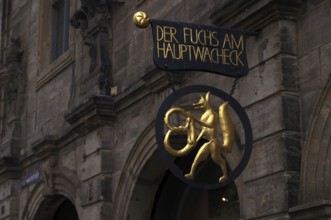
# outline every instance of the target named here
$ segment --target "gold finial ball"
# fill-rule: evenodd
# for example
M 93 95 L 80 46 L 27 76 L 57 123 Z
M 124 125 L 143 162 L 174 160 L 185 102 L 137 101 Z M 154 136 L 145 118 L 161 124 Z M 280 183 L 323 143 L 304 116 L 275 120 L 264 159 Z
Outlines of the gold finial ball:
M 136 12 L 133 17 L 133 21 L 136 26 L 140 28 L 145 28 L 150 24 L 150 20 L 149 16 L 144 12 L 140 11 L 138 12 Z

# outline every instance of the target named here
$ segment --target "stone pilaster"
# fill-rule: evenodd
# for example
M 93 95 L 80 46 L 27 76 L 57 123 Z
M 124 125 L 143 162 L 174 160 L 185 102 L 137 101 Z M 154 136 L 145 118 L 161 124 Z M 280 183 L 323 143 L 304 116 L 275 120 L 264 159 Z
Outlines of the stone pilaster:
M 113 126 L 116 114 L 113 98 L 108 96 L 95 96 L 84 103 L 69 111 L 65 117 L 68 123 L 70 123 L 72 128 L 72 132 L 78 135 L 80 141 L 78 141 L 76 146 L 78 154 L 78 162 L 77 172 L 80 178 L 81 184 L 81 193 L 79 196 L 82 207 L 86 213 L 87 219 L 90 216 L 96 219 L 103 220 L 109 219 L 110 214 L 109 210 L 112 205 L 112 179 L 113 169 L 112 165 L 113 139 Z
M 18 160 L 12 157 L 5 157 L 0 160 L 0 173 L 1 177 L 0 184 L 0 193 L 1 191 L 0 200 L 0 218 L 6 220 L 19 220 L 19 189 L 20 185 L 19 182 L 21 170 Z
M 228 2 L 215 10 L 210 17 L 215 24 L 227 27 L 238 28 L 248 31 L 256 31 L 260 34 L 256 37 L 250 37 L 247 42 L 247 47 L 250 70 L 249 75 L 240 80 L 239 87 L 239 101 L 245 107 L 251 121 L 254 135 L 254 144 L 252 156 L 248 166 L 243 175 L 245 183 L 243 194 L 242 215 L 244 219 L 262 218 L 266 216 L 272 216 L 286 219 L 288 209 L 296 205 L 298 198 L 298 192 L 297 185 L 299 181 L 299 175 L 301 155 L 300 110 L 299 100 L 298 71 L 296 36 L 296 21 L 302 5 L 301 0 L 289 1 L 276 0 L 256 1 L 233 0 Z
M 0 71 L 0 107 L 1 105 L 0 114 L 0 135 L 2 148 L 2 152 L 1 156 L 9 156 L 18 158 L 24 149 L 21 149 L 22 133 L 21 117 L 23 113 L 24 106 L 25 80 L 25 74 L 22 69 L 21 59 L 24 51 L 21 48 L 21 42 L 20 38 L 12 37 L 9 44 L 5 47 L 5 60 Z

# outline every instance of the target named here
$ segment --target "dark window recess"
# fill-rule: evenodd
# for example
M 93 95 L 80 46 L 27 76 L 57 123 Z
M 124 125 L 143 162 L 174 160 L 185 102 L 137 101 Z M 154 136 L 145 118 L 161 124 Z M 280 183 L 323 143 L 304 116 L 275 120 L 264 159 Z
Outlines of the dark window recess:
M 55 0 L 52 6 L 52 40 L 51 61 L 55 60 L 66 51 L 67 51 L 69 47 L 68 42 L 69 44 L 69 11 L 70 13 L 69 6 L 69 0 Z

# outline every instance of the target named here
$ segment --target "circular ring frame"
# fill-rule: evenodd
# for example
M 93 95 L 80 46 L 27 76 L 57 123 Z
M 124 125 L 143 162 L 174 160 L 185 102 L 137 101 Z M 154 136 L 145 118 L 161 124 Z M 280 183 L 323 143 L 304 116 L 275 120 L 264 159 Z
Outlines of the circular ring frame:
M 229 184 L 235 180 L 242 172 L 245 168 L 248 163 L 252 150 L 252 141 L 253 143 L 252 130 L 251 125 L 248 117 L 245 111 L 239 103 L 231 96 L 223 91 L 213 87 L 201 85 L 196 85 L 192 86 L 184 87 L 178 90 L 167 97 L 161 105 L 158 112 L 156 119 L 155 133 L 158 146 L 160 152 L 165 159 L 168 167 L 174 175 L 182 181 L 189 185 L 197 188 L 206 189 L 216 189 L 221 188 Z M 163 142 L 165 134 L 164 133 L 164 117 L 166 113 L 173 105 L 177 100 L 186 95 L 193 93 L 206 93 L 209 92 L 213 95 L 218 97 L 223 100 L 229 102 L 229 104 L 238 116 L 241 122 L 244 129 L 245 139 L 245 145 L 243 154 L 241 160 L 235 169 L 229 172 L 228 178 L 225 182 L 221 183 L 200 183 L 193 180 L 189 180 L 185 178 L 182 171 L 174 162 L 173 158 L 165 149 Z

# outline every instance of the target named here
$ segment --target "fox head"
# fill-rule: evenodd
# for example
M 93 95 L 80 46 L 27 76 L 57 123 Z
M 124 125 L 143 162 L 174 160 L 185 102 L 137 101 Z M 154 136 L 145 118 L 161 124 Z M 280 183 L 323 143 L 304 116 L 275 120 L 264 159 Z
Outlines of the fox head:
M 210 107 L 210 92 L 207 92 L 205 96 L 200 95 L 200 100 L 196 103 L 195 103 L 192 105 L 196 108 L 195 109 L 203 108 L 206 109 Z

